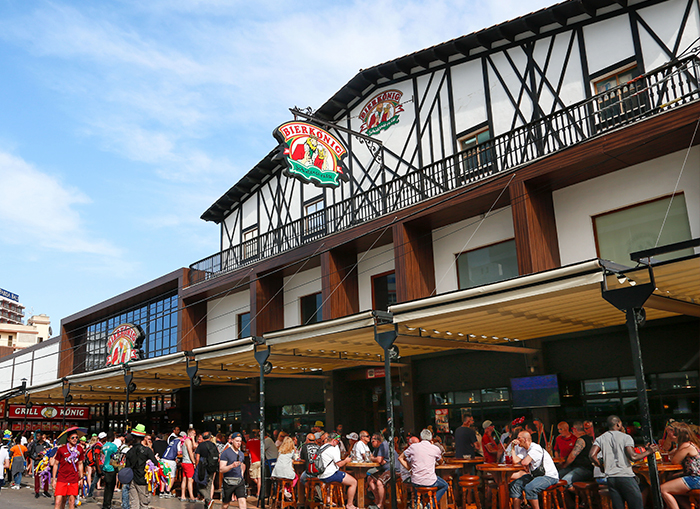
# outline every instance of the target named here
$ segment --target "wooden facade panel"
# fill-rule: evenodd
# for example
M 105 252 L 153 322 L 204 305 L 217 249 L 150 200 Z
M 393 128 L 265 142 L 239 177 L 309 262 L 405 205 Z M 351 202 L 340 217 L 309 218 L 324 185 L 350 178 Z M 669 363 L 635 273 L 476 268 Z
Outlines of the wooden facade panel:
M 328 320 L 354 314 L 359 312 L 359 293 L 357 263 L 357 255 L 354 249 L 342 248 L 324 252 L 321 256 L 323 313 L 323 320 Z
M 430 296 L 435 290 L 435 277 L 431 231 L 428 226 L 406 223 L 398 223 L 393 226 L 393 234 L 395 254 L 395 266 L 397 302 L 405 302 Z
M 250 284 L 250 299 L 251 303 L 250 307 L 251 319 L 250 323 L 251 335 L 258 336 L 271 331 L 280 330 L 284 328 L 284 309 L 283 286 L 283 278 L 280 272 L 267 275 L 257 274 Z
M 200 302 L 192 302 L 189 304 L 183 299 L 181 299 L 181 310 L 179 314 L 179 323 L 181 342 L 181 351 L 190 351 L 196 348 L 206 346 L 207 305 L 206 301 Z

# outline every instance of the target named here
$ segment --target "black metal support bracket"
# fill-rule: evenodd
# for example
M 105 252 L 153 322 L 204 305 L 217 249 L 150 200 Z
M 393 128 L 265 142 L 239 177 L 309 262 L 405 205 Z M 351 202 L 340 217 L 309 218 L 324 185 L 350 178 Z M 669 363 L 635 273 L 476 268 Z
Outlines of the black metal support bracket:
M 629 280 L 623 273 L 616 273 L 605 269 L 603 275 L 603 282 L 601 283 L 602 297 L 612 305 L 626 314 L 626 323 L 632 351 L 632 360 L 635 374 L 637 395 L 639 400 L 642 423 L 642 430 L 645 442 L 650 444 L 653 440 L 653 435 L 649 404 L 647 393 L 638 328 L 644 325 L 645 319 L 644 304 L 656 288 L 652 265 L 647 265 L 650 283 L 638 283 L 609 290 L 607 283 L 608 276 L 616 276 L 622 286 Z M 647 456 L 654 509 L 663 509 L 664 505 L 661 497 L 659 475 L 655 455 Z

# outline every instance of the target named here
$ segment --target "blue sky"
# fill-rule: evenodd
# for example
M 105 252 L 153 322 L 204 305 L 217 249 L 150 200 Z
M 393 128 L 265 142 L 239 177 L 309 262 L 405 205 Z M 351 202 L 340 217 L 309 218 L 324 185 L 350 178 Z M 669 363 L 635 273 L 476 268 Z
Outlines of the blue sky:
M 0 0 L 0 90 L 3 104 L 0 108 L 0 287 L 18 294 L 28 313 L 50 314 L 54 331 L 58 332 L 60 319 L 214 253 L 219 247 L 218 226 L 199 220 L 201 213 L 276 145 L 271 130 L 290 118 L 288 107 L 318 107 L 362 69 L 553 4 L 543 0 L 417 1 L 405 0 L 331 2 L 190 0 L 52 1 Z

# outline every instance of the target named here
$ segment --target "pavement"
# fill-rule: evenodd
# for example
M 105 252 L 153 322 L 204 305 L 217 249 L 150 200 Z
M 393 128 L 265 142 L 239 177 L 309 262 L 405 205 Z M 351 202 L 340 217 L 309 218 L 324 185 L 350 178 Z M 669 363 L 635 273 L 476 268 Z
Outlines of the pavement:
M 33 477 L 24 476 L 20 490 L 11 489 L 6 485 L 0 489 L 0 508 L 5 509 L 48 509 L 54 507 L 55 499 L 42 497 L 35 498 Z M 181 502 L 178 498 L 166 499 L 152 496 L 150 507 L 154 509 L 206 509 L 203 501 L 193 503 Z M 80 509 L 101 509 L 103 500 L 101 490 L 97 490 L 95 499 L 86 501 L 81 504 Z M 112 507 L 116 509 L 121 509 L 121 492 L 115 492 Z M 256 497 L 248 497 L 247 506 L 251 508 L 255 507 Z M 221 501 L 216 499 L 213 508 L 221 509 Z M 235 503 L 230 507 L 238 507 Z

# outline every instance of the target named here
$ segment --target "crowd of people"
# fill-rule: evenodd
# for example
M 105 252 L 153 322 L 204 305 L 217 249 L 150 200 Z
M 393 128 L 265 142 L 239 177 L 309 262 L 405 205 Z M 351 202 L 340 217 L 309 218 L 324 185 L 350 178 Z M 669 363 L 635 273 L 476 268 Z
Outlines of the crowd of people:
M 12 489 L 19 489 L 24 474 L 33 476 L 35 497 L 55 497 L 55 509 L 63 509 L 66 503 L 73 509 L 80 496 L 85 502 L 94 499 L 96 489 L 103 490 L 102 509 L 111 509 L 114 492 L 121 492 L 122 509 L 148 508 L 152 496 L 172 498 L 178 488 L 182 502 L 202 500 L 208 509 L 213 505 L 215 479 L 221 474 L 221 499 L 223 509 L 235 501 L 240 509 L 246 509 L 248 489 L 260 500 L 263 472 L 273 480 L 290 480 L 293 487 L 313 477 L 325 483 L 338 482 L 346 487 L 347 509 L 354 509 L 358 481 L 344 469 L 349 462 L 378 464 L 367 473 L 367 491 L 372 503 L 368 509 L 382 509 L 390 476 L 390 444 L 383 433 L 362 431 L 344 434 L 342 425 L 327 433 L 321 421 L 317 421 L 309 433 L 293 434 L 277 430 L 262 434 L 256 429 L 223 435 L 174 428 L 170 434 L 150 434 L 141 423 L 127 433 L 102 432 L 88 437 L 76 430 L 66 432 L 60 445 L 44 433 L 14 437 L 6 430 L 0 450 L 0 488 L 8 478 Z M 624 427 L 619 417 L 609 416 L 603 430 L 596 430 L 590 421 L 560 422 L 557 426 L 558 435 L 547 433 L 542 421 L 517 419 L 498 430 L 492 421 L 486 420 L 477 426 L 468 414 L 453 434 L 445 435 L 445 442 L 455 448 L 447 455 L 442 439 L 429 426 L 416 436 L 408 434 L 396 438 L 394 445 L 395 470 L 408 492 L 414 487 L 435 487 L 438 502 L 448 489 L 448 484 L 436 472 L 436 466 L 452 455 L 458 458 L 483 457 L 484 463 L 510 463 L 524 467 L 510 477 L 509 488 L 513 509 L 520 509 L 523 497 L 533 509 L 539 509 L 539 494 L 562 479 L 570 487 L 578 481 L 595 481 L 606 485 L 615 509 L 643 509 L 642 494 L 631 465 L 657 452 L 667 461 L 684 466 L 679 476 L 661 485 L 662 495 L 668 509 L 678 509 L 677 497 L 700 488 L 700 443 L 696 429 L 685 423 L 670 422 L 658 444 L 634 444 L 639 426 Z M 298 460 L 303 461 L 303 471 L 299 472 L 293 463 Z M 291 498 L 292 492 L 286 491 L 283 496 Z M 179 471 L 182 481 L 176 486 Z

